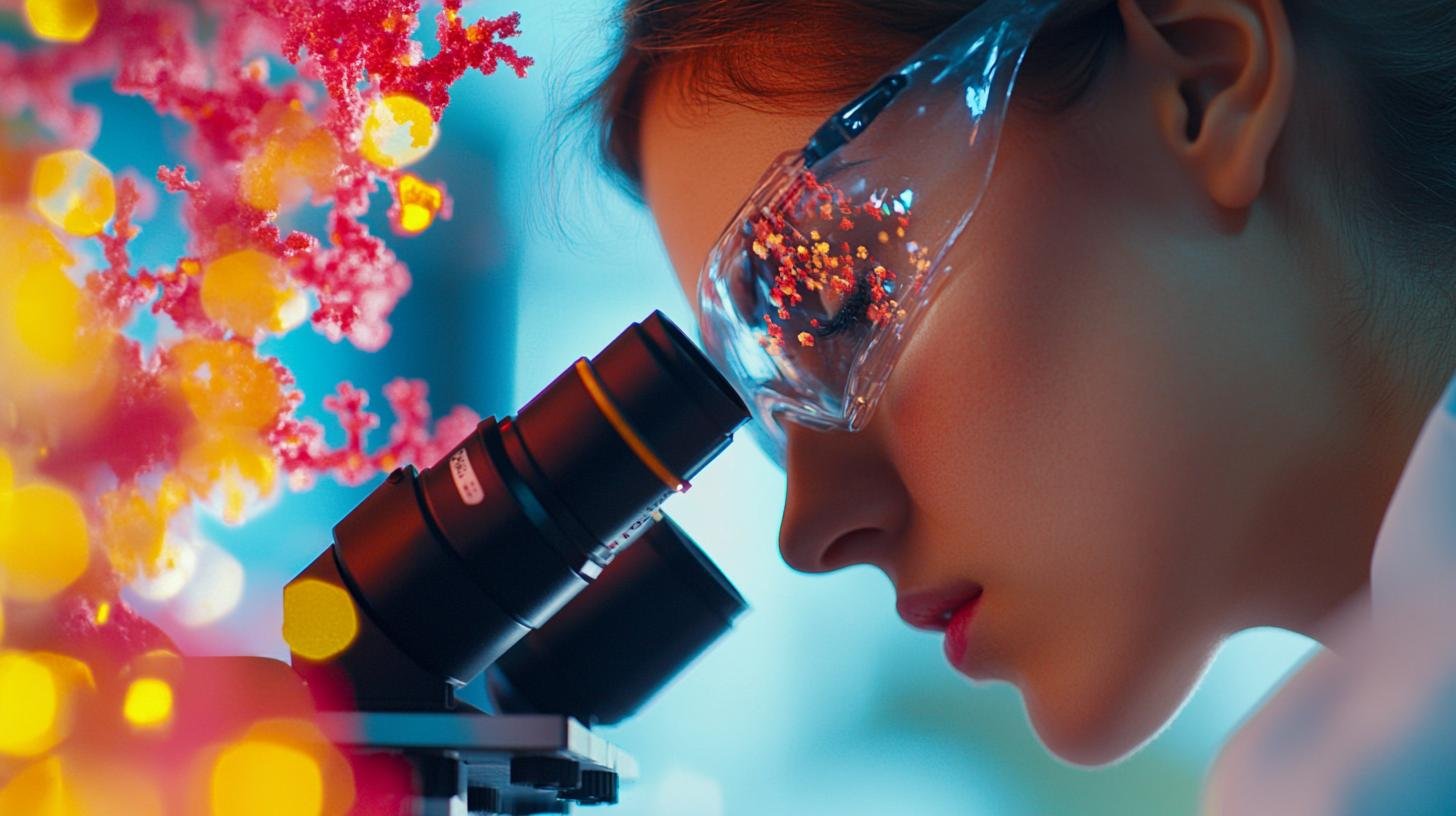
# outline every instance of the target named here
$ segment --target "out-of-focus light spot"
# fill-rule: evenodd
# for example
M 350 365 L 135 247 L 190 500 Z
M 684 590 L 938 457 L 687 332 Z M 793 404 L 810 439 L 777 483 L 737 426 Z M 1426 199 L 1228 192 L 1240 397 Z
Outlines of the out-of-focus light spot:
M 53 653 L 12 651 L 0 653 L 0 754 L 19 756 L 35 756 L 49 750 L 66 737 L 70 729 L 74 696 L 84 690 L 94 690 L 96 684 L 88 666 L 73 658 Z
M 282 633 L 291 650 L 299 655 L 312 660 L 324 660 L 344 650 L 358 634 L 357 614 L 352 600 L 343 588 L 315 579 L 305 579 L 286 586 L 284 593 L 284 611 Z
M 278 369 L 267 360 L 259 359 L 251 346 L 239 341 L 188 339 L 171 347 L 171 355 L 185 402 L 199 421 L 207 426 L 236 426 L 261 430 L 270 425 L 286 405 Z
M 49 816 L 81 816 L 87 812 L 64 776 L 60 757 L 50 756 L 26 767 L 13 777 L 0 792 L 0 814 L 31 814 Z
M 698 772 L 679 768 L 669 771 L 663 778 L 658 787 L 655 812 L 665 816 L 688 813 L 698 816 L 721 816 L 724 808 L 722 787 L 718 781 Z
M 27 214 L 13 209 L 0 208 L 0 238 L 9 249 L 12 258 L 17 259 L 23 264 L 41 264 L 67 266 L 74 260 L 66 248 L 52 232 Z
M 45 752 L 59 740 L 58 725 L 61 692 L 55 677 L 46 665 L 20 652 L 0 653 L 0 753 L 13 755 L 28 756 Z
M 85 754 L 73 755 L 64 751 L 37 761 L 21 770 L 0 791 L 0 813 L 33 816 L 161 816 L 165 813 L 160 789 L 151 767 L 124 757 L 112 755 L 101 758 Z
M 151 729 L 163 727 L 170 722 L 173 708 L 173 694 L 171 686 L 165 681 L 157 678 L 145 677 L 134 680 L 128 687 L 124 701 L 123 712 L 126 719 L 138 728 Z
M 16 279 L 11 317 L 20 346 L 37 363 L 50 369 L 63 369 L 75 363 L 82 349 L 83 303 L 81 290 L 65 275 L 59 265 L 37 263 L 22 265 L 22 271 Z
M 145 573 L 132 581 L 129 588 L 145 601 L 164 602 L 176 597 L 184 588 L 196 572 L 199 558 L 199 545 L 192 539 L 168 534 L 164 539 L 163 550 L 156 564 L 156 572 L 152 574 Z
M 377 165 L 389 169 L 407 166 L 422 158 L 435 144 L 438 134 L 436 125 L 428 107 L 421 102 L 405 94 L 387 94 L 372 100 L 363 127 L 360 151 L 364 158 Z
M 197 571 L 175 601 L 174 612 L 178 620 L 186 626 L 196 628 L 211 625 L 232 612 L 242 599 L 245 581 L 244 571 L 239 561 L 230 553 L 215 544 L 208 543 L 201 552 Z
M 94 27 L 98 17 L 98 5 L 96 0 L 25 0 L 26 19 L 36 36 L 42 39 L 58 42 L 74 43 L 86 39 Z
M 14 493 L 13 495 L 14 473 L 13 466 L 7 452 L 0 447 L 0 542 L 9 541 L 12 536 Z M 4 639 L 4 603 L 3 592 L 0 592 L 0 644 Z M 4 590 L 4 582 L 0 579 L 0 590 Z
M 294 206 L 303 200 L 309 191 L 322 195 L 333 192 L 339 160 L 338 148 L 329 130 L 318 126 L 297 100 L 288 105 L 275 100 L 268 102 L 258 116 L 258 132 L 264 136 L 243 161 L 240 176 L 240 196 L 251 206 L 263 210 L 273 211 Z M 266 74 L 266 62 L 258 61 L 259 71 Z
M 245 740 L 227 747 L 220 755 L 212 768 L 210 795 L 213 816 L 255 816 L 260 813 L 275 816 L 316 816 L 322 812 L 324 797 L 323 777 L 317 761 L 307 753 L 290 746 L 262 740 Z
M 179 471 L 203 502 L 203 506 L 229 525 L 237 525 L 256 514 L 276 494 L 278 463 L 266 441 L 256 432 L 210 434 L 190 442 L 182 451 L 179 462 Z
M 103 626 L 107 624 L 109 620 L 111 612 L 111 606 L 110 602 L 104 601 L 98 605 L 95 615 L 95 621 L 98 626 Z
M 255 249 L 244 249 L 223 256 L 207 264 L 204 269 L 200 295 L 205 313 L 212 319 L 224 325 L 240 337 L 251 339 L 259 331 L 281 334 L 296 328 L 307 315 L 307 300 L 301 291 L 290 285 L 285 267 L 277 258 Z
M 440 189 L 425 182 L 417 176 L 408 173 L 401 176 L 397 185 L 398 215 L 398 228 L 407 233 L 416 234 L 428 228 L 433 222 L 443 203 L 443 195 Z
M 24 404 L 37 401 L 50 421 L 85 412 L 59 399 L 86 391 L 88 405 L 103 399 L 111 357 L 107 352 L 117 332 L 95 318 L 89 300 L 65 272 L 75 261 L 51 230 L 33 218 L 0 209 L 0 246 L 5 248 L 4 274 L 0 276 L 0 368 L 25 387 L 10 390 Z
M 33 201 L 38 211 L 55 226 L 73 235 L 85 237 L 99 233 L 116 212 L 115 184 L 110 171 L 93 157 L 81 150 L 69 149 L 47 154 L 39 158 L 34 165 L 31 192 Z
M 155 765 L 112 754 L 100 756 L 85 753 L 84 749 L 73 756 L 62 750 L 61 755 L 65 788 L 81 805 L 79 812 L 91 816 L 108 816 L 113 813 L 128 816 L 165 816 L 166 811 Z
M 306 718 L 281 717 L 258 720 L 226 748 L 233 749 L 248 746 L 261 746 L 261 750 L 247 749 L 252 755 L 236 756 L 233 770 L 254 770 L 260 773 L 273 774 L 269 767 L 275 763 L 282 766 L 282 779 L 273 782 L 287 799 L 282 807 L 271 798 L 260 800 L 227 800 L 223 803 L 230 809 L 218 810 L 219 775 L 216 770 L 224 764 L 222 755 L 202 769 L 212 775 L 203 781 L 202 790 L 212 794 L 214 816 L 218 813 L 250 813 L 317 814 L 321 816 L 343 816 L 354 812 L 356 797 L 354 773 L 350 762 L 336 746 L 325 737 L 316 724 Z M 297 798 L 285 784 L 288 777 L 299 779 Z M 240 782 L 246 782 L 247 773 L 231 775 Z M 193 807 L 199 811 L 207 808 L 205 801 Z
M 34 483 L 13 491 L 7 512 L 0 510 L 9 520 L 0 524 L 0 583 L 7 597 L 28 601 L 47 600 L 74 582 L 85 571 L 89 557 L 88 531 L 84 514 L 73 495 L 62 488 L 44 483 Z

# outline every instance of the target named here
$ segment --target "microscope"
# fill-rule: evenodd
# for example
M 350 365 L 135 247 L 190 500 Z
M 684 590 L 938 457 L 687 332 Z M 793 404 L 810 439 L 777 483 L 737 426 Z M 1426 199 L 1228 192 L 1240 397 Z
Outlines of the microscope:
M 291 665 L 319 708 L 318 723 L 333 743 L 358 760 L 387 758 L 412 770 L 412 794 L 399 803 L 360 802 L 369 812 L 422 815 L 569 813 L 574 805 L 616 804 L 619 785 L 639 774 L 635 759 L 591 730 L 625 720 L 727 630 L 747 604 L 697 545 L 658 508 L 726 447 L 748 416 L 747 407 L 705 356 L 659 311 L 622 332 L 595 357 L 579 359 L 511 417 L 485 419 L 447 455 L 429 468 L 398 467 L 333 529 L 333 542 L 284 589 L 284 633 L 292 651 Z

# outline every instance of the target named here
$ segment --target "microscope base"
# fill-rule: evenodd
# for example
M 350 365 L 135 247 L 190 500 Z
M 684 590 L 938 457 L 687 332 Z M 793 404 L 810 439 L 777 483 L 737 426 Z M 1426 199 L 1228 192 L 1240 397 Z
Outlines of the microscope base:
M 469 713 L 357 712 L 321 712 L 316 720 L 326 736 L 346 751 L 360 755 L 384 754 L 404 758 L 416 771 L 423 784 L 412 810 L 402 811 L 413 816 L 462 816 L 484 814 L 568 813 L 572 804 L 616 804 L 618 782 L 637 779 L 638 765 L 631 756 L 569 716 L 541 714 L 499 715 Z

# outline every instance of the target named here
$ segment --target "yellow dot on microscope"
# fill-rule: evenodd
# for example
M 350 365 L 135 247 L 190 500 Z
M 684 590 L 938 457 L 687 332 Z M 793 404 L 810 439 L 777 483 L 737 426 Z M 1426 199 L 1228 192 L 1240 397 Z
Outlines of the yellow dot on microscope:
M 310 660 L 324 660 L 342 651 L 353 641 L 358 632 L 358 620 L 353 602 L 346 591 L 340 587 L 315 579 L 304 579 L 288 585 L 284 591 L 284 609 L 283 636 L 293 652 Z
M 438 138 L 438 129 L 428 107 L 421 102 L 405 94 L 389 94 L 376 98 L 370 105 L 363 127 L 360 151 L 364 158 L 381 167 L 391 169 L 406 166 L 417 161 L 430 151 Z
M 32 199 L 38 211 L 55 226 L 73 235 L 84 237 L 98 234 L 114 215 L 116 200 L 114 180 L 109 170 L 86 152 L 75 148 L 50 153 L 40 157 L 34 165 L 31 189 Z
M 94 27 L 98 16 L 98 5 L 96 0 L 26 0 L 25 5 L 26 18 L 37 37 L 50 41 L 74 43 L 86 39 Z

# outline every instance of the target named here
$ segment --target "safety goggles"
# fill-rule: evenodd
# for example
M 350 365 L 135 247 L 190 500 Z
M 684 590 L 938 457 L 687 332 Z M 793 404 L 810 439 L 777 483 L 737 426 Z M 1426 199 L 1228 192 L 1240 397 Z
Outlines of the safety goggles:
M 868 423 L 897 359 L 938 285 L 953 271 L 947 256 L 969 221 L 988 184 L 1014 82 L 1031 39 L 1059 0 L 992 0 L 966 15 L 823 123 L 803 148 L 785 153 L 774 162 L 712 249 L 699 281 L 700 330 L 704 348 L 749 403 L 760 442 L 782 467 L 785 462 L 785 420 L 822 430 L 860 430 Z

